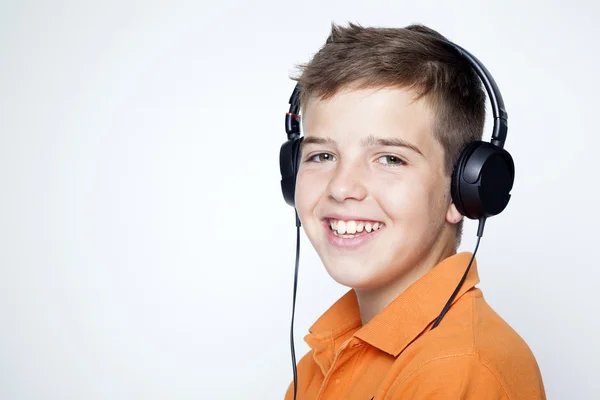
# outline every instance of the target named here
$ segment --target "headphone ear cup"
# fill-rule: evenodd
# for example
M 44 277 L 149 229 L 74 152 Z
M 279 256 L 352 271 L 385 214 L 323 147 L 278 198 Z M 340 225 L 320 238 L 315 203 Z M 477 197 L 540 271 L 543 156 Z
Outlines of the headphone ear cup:
M 469 144 L 461 154 L 453 172 L 451 187 L 453 201 L 460 213 L 471 219 L 485 218 L 496 215 L 503 211 L 509 202 L 514 180 L 514 163 L 510 154 L 505 150 L 490 143 L 478 141 Z
M 280 158 L 281 186 L 283 197 L 287 204 L 293 207 L 295 206 L 295 189 L 297 172 L 299 167 L 300 147 L 303 137 L 294 137 L 283 144 L 280 149 Z
M 467 213 L 461 196 L 460 185 L 462 172 L 464 169 L 464 165 L 468 159 L 473 150 L 479 143 L 475 142 L 470 144 L 461 152 L 453 170 L 451 181 L 451 192 L 452 200 L 454 204 L 457 209 L 462 215 L 467 216 Z

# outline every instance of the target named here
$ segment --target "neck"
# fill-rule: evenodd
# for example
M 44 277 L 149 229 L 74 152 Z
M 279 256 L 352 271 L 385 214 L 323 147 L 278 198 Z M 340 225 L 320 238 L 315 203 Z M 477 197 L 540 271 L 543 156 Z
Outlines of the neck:
M 449 241 L 442 241 L 434 244 L 420 260 L 407 268 L 404 268 L 405 271 L 395 279 L 385 285 L 374 288 L 364 289 L 355 289 L 360 310 L 361 316 L 362 324 L 365 325 L 411 285 L 427 273 L 444 259 L 456 254 L 455 242 Z

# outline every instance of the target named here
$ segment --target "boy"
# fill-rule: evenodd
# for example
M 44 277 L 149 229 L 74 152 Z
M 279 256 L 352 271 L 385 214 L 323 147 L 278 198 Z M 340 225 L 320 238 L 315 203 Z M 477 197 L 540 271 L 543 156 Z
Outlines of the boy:
M 469 265 L 470 253 L 457 253 L 462 230 L 462 216 L 451 198 L 450 179 L 459 155 L 469 143 L 482 139 L 485 115 L 485 94 L 478 76 L 460 55 L 439 40 L 445 38 L 427 27 L 414 25 L 402 29 L 361 27 L 352 23 L 346 28 L 334 25 L 325 45 L 303 69 L 300 77 L 303 138 L 296 182 L 295 207 L 309 239 L 332 278 L 351 289 L 316 321 L 305 338 L 311 349 L 298 363 L 297 399 L 545 399 L 544 387 L 536 360 L 523 339 L 485 303 L 481 290 L 475 287 L 479 281 L 475 262 L 439 326 L 432 326 Z M 288 400 L 295 398 L 293 382 L 285 395 Z

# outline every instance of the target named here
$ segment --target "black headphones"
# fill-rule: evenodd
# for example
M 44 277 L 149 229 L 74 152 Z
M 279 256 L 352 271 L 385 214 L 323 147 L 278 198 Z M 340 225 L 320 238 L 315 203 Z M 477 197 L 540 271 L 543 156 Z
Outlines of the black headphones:
M 483 83 L 491 103 L 494 121 L 491 142 L 476 141 L 468 144 L 459 157 L 452 174 L 451 193 L 453 202 L 461 214 L 469 218 L 482 221 L 503 211 L 509 202 L 515 174 L 514 162 L 510 154 L 503 148 L 506 140 L 508 128 L 507 114 L 501 94 L 492 76 L 479 60 L 460 46 L 448 41 L 440 40 L 454 49 L 466 60 L 475 71 Z M 281 189 L 286 203 L 294 207 L 296 178 L 299 164 L 301 138 L 300 127 L 300 86 L 297 84 L 289 100 L 290 107 L 285 119 L 285 127 L 288 139 L 280 148 Z M 484 224 L 480 224 L 482 230 Z

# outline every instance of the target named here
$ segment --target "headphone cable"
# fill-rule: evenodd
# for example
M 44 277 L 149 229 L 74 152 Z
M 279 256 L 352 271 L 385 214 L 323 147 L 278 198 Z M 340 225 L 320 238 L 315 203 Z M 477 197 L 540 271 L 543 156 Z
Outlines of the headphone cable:
M 441 312 L 435 321 L 431 329 L 432 330 L 438 326 L 442 319 L 444 317 L 465 281 L 472 264 L 474 260 L 482 237 L 486 219 L 484 216 L 479 221 L 477 233 L 477 240 L 476 245 L 471 258 L 469 264 L 456 288 L 443 308 Z
M 296 301 L 297 287 L 298 278 L 299 262 L 300 238 L 300 228 L 301 224 L 296 210 L 296 225 L 297 231 L 296 252 L 295 269 L 293 289 L 293 296 L 292 313 L 290 333 L 290 339 L 292 362 L 293 371 L 294 391 L 293 399 L 296 400 L 297 392 L 297 371 L 295 351 L 294 338 L 294 321 Z

